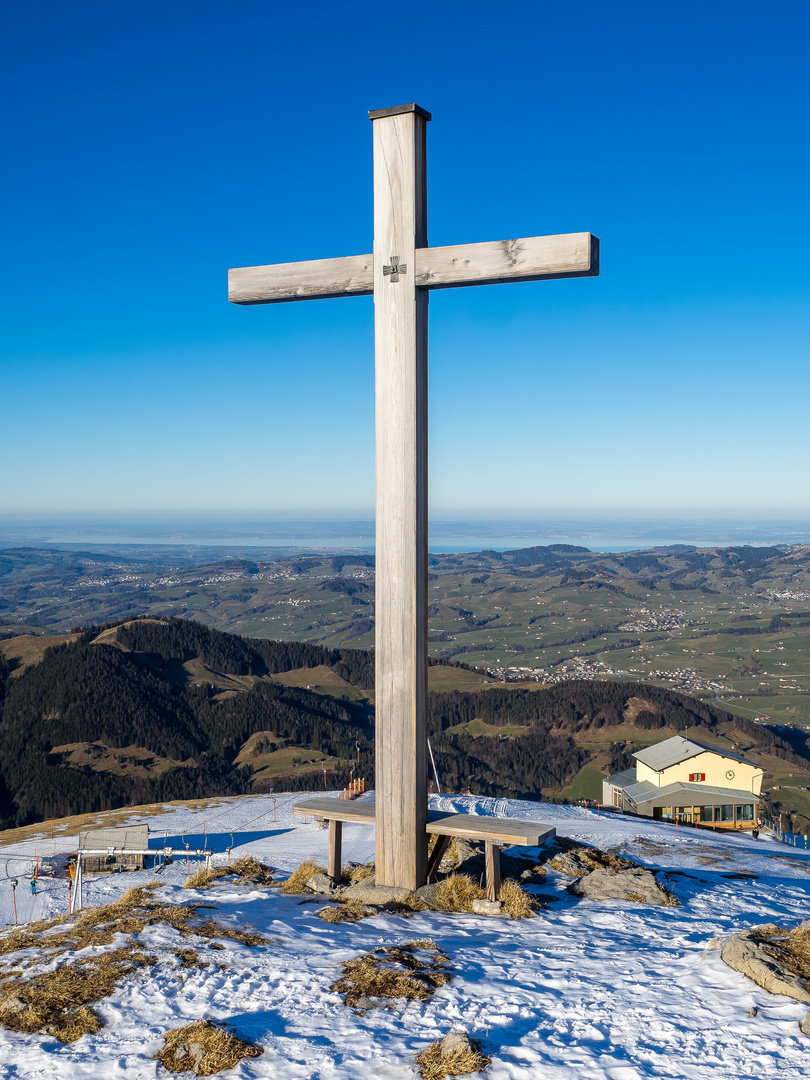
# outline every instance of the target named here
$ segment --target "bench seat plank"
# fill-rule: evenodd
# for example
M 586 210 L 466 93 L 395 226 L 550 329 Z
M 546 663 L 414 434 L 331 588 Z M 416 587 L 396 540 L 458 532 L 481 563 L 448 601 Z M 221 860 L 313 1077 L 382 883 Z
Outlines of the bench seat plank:
M 431 811 L 426 829 L 428 833 L 460 837 L 477 838 L 489 841 L 527 846 L 538 846 L 556 835 L 556 828 L 537 822 L 455 813 Z
M 556 835 L 556 828 L 538 822 L 480 816 L 461 813 L 450 813 L 439 811 L 429 811 L 426 832 L 430 834 L 484 839 L 489 841 L 527 846 L 538 846 Z M 370 802 L 358 802 L 330 797 L 315 797 L 300 801 L 293 806 L 293 812 L 298 815 L 365 824 L 375 824 L 375 804 Z
M 317 797 L 304 800 L 295 804 L 292 809 L 294 814 L 301 816 L 319 817 L 328 820 L 335 820 L 373 825 L 375 821 L 375 804 L 368 802 L 358 802 L 331 797 Z

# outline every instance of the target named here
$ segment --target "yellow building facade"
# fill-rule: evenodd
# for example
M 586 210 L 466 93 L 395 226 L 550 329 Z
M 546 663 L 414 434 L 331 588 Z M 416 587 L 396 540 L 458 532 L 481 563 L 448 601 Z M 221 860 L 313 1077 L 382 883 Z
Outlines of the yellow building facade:
M 603 802 L 618 809 L 658 819 L 723 828 L 753 828 L 756 824 L 763 772 L 761 767 L 745 758 L 682 736 L 676 736 L 634 754 L 636 766 L 603 781 Z

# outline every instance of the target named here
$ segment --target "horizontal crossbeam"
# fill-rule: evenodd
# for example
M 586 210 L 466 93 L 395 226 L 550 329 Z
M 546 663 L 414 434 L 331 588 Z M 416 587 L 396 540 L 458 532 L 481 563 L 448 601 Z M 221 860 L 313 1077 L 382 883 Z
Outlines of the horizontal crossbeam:
M 434 289 L 572 277 L 599 276 L 599 240 L 590 233 L 572 233 L 491 242 L 416 249 L 415 283 L 419 288 Z M 373 294 L 374 282 L 373 256 L 368 255 L 239 268 L 229 270 L 229 301 L 242 305 L 261 304 Z M 396 287 L 396 282 L 386 279 L 386 287 Z

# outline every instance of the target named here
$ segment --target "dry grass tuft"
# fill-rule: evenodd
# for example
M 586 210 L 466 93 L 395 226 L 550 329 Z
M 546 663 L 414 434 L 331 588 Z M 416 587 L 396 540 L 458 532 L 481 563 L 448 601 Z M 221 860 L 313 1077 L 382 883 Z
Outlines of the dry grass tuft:
M 369 864 L 357 865 L 348 864 L 341 868 L 341 877 L 343 881 L 348 881 L 354 884 L 367 879 L 375 874 L 375 863 L 367 863 Z
M 231 869 L 227 867 L 207 868 L 203 867 L 187 878 L 182 888 L 191 889 L 208 889 L 218 880 L 231 874 Z
M 210 966 L 208 962 L 202 961 L 197 953 L 192 948 L 181 948 L 174 951 L 173 955 L 179 959 L 181 968 L 186 968 L 195 967 L 206 968 Z
M 214 920 L 210 919 L 196 925 L 188 932 L 208 938 L 217 938 L 231 940 L 250 947 L 268 943 L 268 939 L 262 934 L 257 931 L 250 929 L 243 930 L 226 926 Z
M 441 862 L 451 862 L 456 865 L 459 860 L 458 846 L 456 837 L 452 837 L 442 858 Z M 434 834 L 430 836 L 428 847 L 428 855 L 431 856 L 439 839 L 439 834 Z
M 276 884 L 273 878 L 273 869 L 261 863 L 252 856 L 248 855 L 241 858 L 233 864 L 231 871 L 244 881 L 256 885 L 270 886 Z
M 472 900 L 477 899 L 482 899 L 486 898 L 486 892 L 469 875 L 457 874 L 451 874 L 439 883 L 434 896 L 435 904 L 447 912 L 472 912 Z
M 268 940 L 256 932 L 232 928 L 210 919 L 200 922 L 198 912 L 204 905 L 197 903 L 177 905 L 162 903 L 152 895 L 154 887 L 131 889 L 114 903 L 14 929 L 0 935 L 0 955 L 23 954 L 13 969 L 0 967 L 0 1025 L 22 1032 L 46 1032 L 67 1043 L 101 1028 L 101 1022 L 89 1006 L 111 994 L 120 980 L 157 959 L 144 953 L 135 939 L 146 927 L 164 923 L 183 937 L 194 936 L 210 939 L 230 939 L 249 946 L 264 943 Z M 66 952 L 112 945 L 118 946 L 103 953 L 67 960 L 46 973 L 31 973 L 37 966 L 59 960 Z M 191 949 L 177 951 L 178 958 L 196 956 Z M 130 940 L 120 948 L 121 938 Z M 197 966 L 207 966 L 195 958 Z
M 190 1071 L 199 1076 L 210 1076 L 237 1065 L 242 1059 L 256 1057 L 263 1053 L 263 1049 L 238 1037 L 224 1027 L 204 1019 L 193 1024 L 167 1032 L 164 1038 L 164 1045 L 160 1052 L 154 1056 L 168 1070 L 175 1073 Z
M 502 882 L 498 897 L 502 905 L 502 909 L 513 919 L 520 919 L 531 918 L 538 907 L 536 900 L 513 879 L 507 879 Z
M 144 966 L 155 962 L 155 958 L 147 956 L 134 944 L 99 955 L 78 959 L 62 965 L 52 972 L 42 973 L 28 980 L 7 981 L 0 1004 L 0 1021 L 4 1026 L 16 1031 L 30 1034 L 40 1032 L 53 1035 L 64 1043 L 73 1042 L 84 1034 L 98 1032 L 102 1026 L 101 1020 L 89 1005 L 109 996 L 122 978 Z
M 318 917 L 330 923 L 354 922 L 379 913 L 376 908 L 355 902 L 348 901 L 335 907 L 325 907 L 317 912 Z
M 753 939 L 786 970 L 804 979 L 806 988 L 810 991 L 810 925 L 806 922 L 788 931 L 781 928 L 772 935 L 758 934 Z
M 228 877 L 239 877 L 243 882 L 258 885 L 275 885 L 272 868 L 260 863 L 252 856 L 248 855 L 241 858 L 231 866 L 212 867 L 207 869 L 203 867 L 187 879 L 182 887 L 190 889 L 208 889 L 219 880 Z
M 326 874 L 326 869 L 310 861 L 305 861 L 294 871 L 281 887 L 281 891 L 287 894 L 299 894 L 305 892 L 306 883 L 313 875 L 321 873 Z
M 580 846 L 573 849 L 571 853 L 579 858 L 593 870 L 608 869 L 616 872 L 636 867 L 638 864 L 632 861 L 597 848 Z
M 458 1049 L 447 1054 L 442 1053 L 442 1040 L 437 1040 L 417 1056 L 417 1062 L 422 1080 L 443 1080 L 447 1077 L 454 1077 L 482 1071 L 491 1064 L 491 1058 L 484 1054 L 476 1044 L 472 1043 L 472 1049 Z
M 342 964 L 342 977 L 330 989 L 344 995 L 346 1006 L 356 1006 L 365 998 L 407 999 L 425 1001 L 440 987 L 450 982 L 453 976 L 448 971 L 449 959 L 432 941 L 419 940 L 400 946 L 380 947 Z

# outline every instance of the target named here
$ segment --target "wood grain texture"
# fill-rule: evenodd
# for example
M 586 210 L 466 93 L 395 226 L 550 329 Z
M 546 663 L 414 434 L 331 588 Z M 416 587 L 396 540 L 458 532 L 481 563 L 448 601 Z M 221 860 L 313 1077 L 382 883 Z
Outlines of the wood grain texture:
M 567 277 L 594 276 L 599 275 L 599 240 L 586 232 L 419 249 L 416 253 L 416 286 L 432 289 Z
M 287 302 L 297 300 L 332 298 L 351 295 L 371 295 L 373 291 L 373 255 L 359 255 L 346 257 L 230 269 L 228 273 L 228 297 L 230 302 L 245 305 Z
M 408 272 L 412 275 L 415 261 L 415 283 L 418 288 L 435 289 L 570 277 L 599 276 L 599 240 L 590 233 L 573 233 L 432 248 L 418 246 Z M 229 269 L 229 301 L 242 305 L 263 304 L 338 297 L 372 295 L 374 290 L 374 255 L 368 254 L 347 257 Z M 382 255 L 383 264 L 395 253 L 407 265 L 407 259 L 397 250 Z
M 292 808 L 295 815 L 325 820 L 334 820 L 375 825 L 375 807 L 373 803 L 363 802 L 357 802 L 324 796 L 306 799 L 298 802 Z
M 427 245 L 425 145 L 426 119 L 417 112 L 384 116 L 373 121 L 376 479 L 375 773 L 377 818 L 376 843 L 376 883 L 414 889 L 425 883 L 427 864 L 427 597 L 427 293 L 414 285 L 415 248 Z M 396 281 L 382 269 L 396 257 L 408 268 Z
M 498 845 L 488 839 L 485 844 L 486 883 L 487 899 L 491 901 L 497 900 L 499 895 L 501 882 L 500 867 L 500 853 Z
M 537 822 L 463 814 L 456 814 L 430 811 L 426 828 L 427 833 L 463 837 L 473 839 L 487 839 L 504 843 L 528 846 L 538 846 L 556 835 L 556 828 Z
M 328 849 L 328 863 L 327 872 L 336 884 L 341 879 L 342 836 L 342 821 L 335 819 L 330 819 L 328 825 L 329 836 Z

